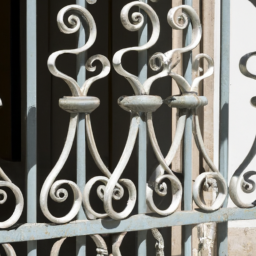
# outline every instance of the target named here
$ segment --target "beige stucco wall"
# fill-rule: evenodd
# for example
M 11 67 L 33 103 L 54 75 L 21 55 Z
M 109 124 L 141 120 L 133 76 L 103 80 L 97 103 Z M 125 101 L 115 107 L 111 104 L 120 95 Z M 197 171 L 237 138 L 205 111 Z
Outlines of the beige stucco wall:
M 255 256 L 256 254 L 256 228 L 229 228 L 228 238 L 229 246 L 229 256 Z

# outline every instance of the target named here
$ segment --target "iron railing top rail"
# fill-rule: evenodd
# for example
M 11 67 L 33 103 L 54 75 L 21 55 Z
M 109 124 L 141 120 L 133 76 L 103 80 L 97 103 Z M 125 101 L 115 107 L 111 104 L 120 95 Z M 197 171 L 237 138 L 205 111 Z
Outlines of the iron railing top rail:
M 9 243 L 27 241 L 50 239 L 65 237 L 69 237 L 89 235 L 100 234 L 107 234 L 120 233 L 125 231 L 129 232 L 143 230 L 147 230 L 155 228 L 162 228 L 174 226 L 189 225 L 210 222 L 215 222 L 219 223 L 223 222 L 239 220 L 247 220 L 256 219 L 256 212 L 255 208 L 246 209 L 236 208 L 223 208 L 215 212 L 207 213 L 200 211 L 182 211 L 176 212 L 171 215 L 164 217 L 154 214 L 142 214 L 134 215 L 122 221 L 109 219 L 85 220 L 79 220 L 71 222 L 67 224 L 58 225 L 51 223 L 31 223 L 23 224 L 15 229 L 0 231 L 0 243 Z

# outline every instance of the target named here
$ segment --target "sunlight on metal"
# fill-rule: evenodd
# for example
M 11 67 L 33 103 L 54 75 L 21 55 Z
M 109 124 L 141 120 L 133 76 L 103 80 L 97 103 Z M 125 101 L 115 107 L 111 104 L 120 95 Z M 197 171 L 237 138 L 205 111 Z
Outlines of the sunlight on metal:
M 26 11 L 27 18 L 26 23 L 27 30 L 26 45 L 27 52 L 26 53 L 27 91 L 27 106 L 26 129 L 26 156 L 27 188 L 27 223 L 33 223 L 37 221 L 37 153 L 37 100 L 36 102 L 37 94 L 37 46 L 36 48 L 37 40 L 37 1 L 33 0 L 27 0 Z M 32 241 L 27 244 L 27 248 L 28 256 L 37 256 L 37 241 Z
M 220 171 L 227 182 L 228 179 L 228 140 L 229 118 L 229 82 L 230 50 L 230 0 L 223 0 L 221 3 L 221 60 L 220 83 L 220 155 L 219 163 Z M 218 256 L 226 256 L 228 251 L 228 221 L 218 225 L 217 230 L 217 236 Z M 226 207 L 227 205 L 227 199 L 223 206 Z
M 255 208 L 248 209 L 230 208 L 225 209 L 223 208 L 215 212 L 207 213 L 196 211 L 188 211 L 176 212 L 169 216 L 163 217 L 152 215 L 148 215 L 140 214 L 121 221 L 108 219 L 77 221 L 62 225 L 57 225 L 50 223 L 37 223 L 25 224 L 13 230 L 6 230 L 0 231 L 0 243 L 5 243 L 25 241 L 30 241 L 66 237 L 99 234 L 109 234 L 118 233 L 126 231 L 128 232 L 142 230 L 146 230 L 156 228 L 162 228 L 174 226 L 187 225 L 209 222 L 217 222 L 217 223 L 229 221 L 256 219 L 256 212 Z

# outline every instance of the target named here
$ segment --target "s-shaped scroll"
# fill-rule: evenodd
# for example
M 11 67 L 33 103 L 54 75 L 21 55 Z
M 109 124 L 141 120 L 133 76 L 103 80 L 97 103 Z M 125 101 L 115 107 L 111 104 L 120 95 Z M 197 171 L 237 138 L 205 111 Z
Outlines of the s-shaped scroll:
M 129 73 L 122 66 L 121 61 L 124 54 L 130 51 L 143 51 L 154 45 L 158 38 L 160 29 L 159 19 L 153 9 L 149 5 L 139 1 L 135 1 L 124 6 L 121 12 L 121 22 L 126 29 L 130 31 L 138 31 L 144 23 L 143 14 L 136 12 L 132 14 L 133 25 L 129 20 L 128 14 L 132 7 L 136 6 L 144 10 L 150 18 L 153 26 L 153 30 L 150 40 L 144 45 L 136 47 L 132 47 L 120 50 L 113 55 L 113 66 L 118 73 L 126 78 L 132 87 L 136 95 L 137 96 L 125 97 L 120 97 L 118 100 L 118 104 L 125 110 L 131 112 L 131 119 L 128 137 L 121 157 L 115 169 L 112 174 L 108 170 L 101 159 L 97 150 L 93 137 L 89 119 L 87 117 L 86 127 L 87 131 L 88 143 L 91 152 L 96 163 L 99 168 L 106 176 L 92 178 L 86 185 L 84 192 L 84 200 L 83 202 L 87 210 L 93 215 L 99 218 L 110 217 L 117 220 L 126 218 L 134 208 L 136 200 L 136 188 L 132 181 L 120 178 L 129 160 L 135 144 L 138 132 L 140 119 L 139 112 L 144 112 L 149 107 L 151 112 L 162 104 L 162 99 L 157 96 L 150 96 L 144 95 L 145 91 L 137 76 Z M 97 191 L 98 195 L 103 201 L 106 213 L 101 214 L 94 211 L 91 206 L 89 200 L 89 193 L 92 187 L 97 181 L 102 181 L 104 185 L 99 186 Z M 122 198 L 124 191 L 122 185 L 128 189 L 129 197 L 126 208 L 121 212 L 116 212 L 113 208 L 112 203 L 112 199 L 118 200 Z M 152 106 L 150 99 L 155 99 Z
M 256 175 L 256 171 L 252 170 L 245 172 L 244 171 L 244 170 L 248 164 L 253 158 L 255 155 L 255 139 L 254 142 L 247 156 L 241 164 L 234 173 L 230 181 L 229 188 L 229 194 L 232 200 L 235 204 L 237 206 L 241 208 L 251 208 L 256 206 L 256 199 L 252 202 L 244 202 L 240 194 L 242 191 L 245 193 L 249 194 L 254 192 L 256 188 L 255 182 L 251 179 L 250 178 L 255 175 Z M 240 60 L 239 66 L 241 73 L 245 76 L 256 80 L 256 74 L 252 74 L 247 68 L 247 63 L 249 59 L 253 56 L 256 56 L 256 52 L 252 52 L 243 56 Z M 256 105 L 255 96 L 251 98 L 251 104 L 255 107 Z
M 182 193 L 182 189 L 181 184 L 169 167 L 181 142 L 184 133 L 187 111 L 193 109 L 193 133 L 199 149 L 212 172 L 210 173 L 204 173 L 198 176 L 194 185 L 193 194 L 194 200 L 199 207 L 207 211 L 212 211 L 221 207 L 227 195 L 227 186 L 224 179 L 212 162 L 208 156 L 205 149 L 202 138 L 199 125 L 197 111 L 198 108 L 207 104 L 207 99 L 204 97 L 197 96 L 197 89 L 200 81 L 213 74 L 213 61 L 208 55 L 202 54 L 197 55 L 194 61 L 193 68 L 199 74 L 199 60 L 204 57 L 208 63 L 208 69 L 205 74 L 196 78 L 191 85 L 181 76 L 171 71 L 177 65 L 181 53 L 190 51 L 198 45 L 201 39 L 201 26 L 199 18 L 195 11 L 191 6 L 183 6 L 173 8 L 169 11 L 167 19 L 169 24 L 175 29 L 185 29 L 190 19 L 192 23 L 192 41 L 187 47 L 172 50 L 164 54 L 160 53 L 154 54 L 150 60 L 150 65 L 153 70 L 163 69 L 160 73 L 150 78 L 145 82 L 144 86 L 149 93 L 152 83 L 157 79 L 169 75 L 175 80 L 180 90 L 181 95 L 177 96 L 172 96 L 163 101 L 170 107 L 175 107 L 179 109 L 179 118 L 176 133 L 172 145 L 165 159 L 158 145 L 154 130 L 152 118 L 152 113 L 147 113 L 147 121 L 150 140 L 160 165 L 156 169 L 152 175 L 148 183 L 147 194 L 147 204 L 151 210 L 161 215 L 168 215 L 175 211 L 181 201 Z M 216 179 L 219 187 L 219 194 L 212 206 L 206 206 L 202 201 L 200 195 L 200 190 L 204 181 L 207 186 L 211 178 Z M 153 200 L 153 189 L 161 196 L 167 195 L 167 186 L 162 180 L 168 178 L 172 185 L 172 191 L 173 199 L 171 205 L 165 210 L 161 210 L 157 208 Z M 177 18 L 177 13 L 180 8 L 184 12 Z M 160 60 L 160 65 L 156 66 L 156 59 Z M 164 175 L 165 170 L 169 175 Z
M 199 107 L 202 107 L 208 104 L 207 98 L 203 96 L 197 96 L 197 89 L 200 82 L 207 77 L 213 74 L 213 60 L 208 55 L 204 54 L 200 54 L 195 57 L 193 64 L 193 70 L 199 75 L 199 67 L 200 59 L 204 58 L 208 63 L 208 69 L 202 76 L 198 76 L 193 82 L 189 91 L 180 93 L 182 95 L 168 97 L 164 102 L 170 107 L 175 107 L 179 109 L 184 109 L 191 110 L 193 114 L 193 133 L 196 144 L 204 159 L 210 168 L 211 172 L 205 172 L 199 175 L 196 179 L 193 188 L 193 198 L 198 207 L 204 210 L 209 212 L 214 211 L 220 208 L 223 204 L 227 196 L 227 185 L 225 180 L 219 171 L 215 166 L 212 161 L 209 157 L 205 148 L 201 133 L 197 111 Z M 215 184 L 216 181 L 218 189 L 218 194 L 216 199 L 211 206 L 207 206 L 202 200 L 201 195 L 202 186 L 206 186 L 208 187 Z M 178 85 L 181 80 L 177 79 L 179 75 L 175 75 L 175 79 Z M 189 85 L 183 77 L 183 82 Z
M 1 167 L 0 169 L 0 178 L 3 180 L 0 180 L 0 187 L 8 187 L 14 194 L 16 202 L 14 211 L 10 218 L 2 222 L 0 222 L 0 229 L 5 229 L 10 227 L 16 223 L 19 219 L 22 213 L 24 206 L 24 199 L 22 193 L 18 187 L 13 183 L 12 182 L 2 169 Z M 4 250 L 5 248 L 6 253 L 12 256 L 16 255 L 14 251 L 11 246 L 12 245 L 7 244 L 3 244 Z M 0 199 L 0 204 L 4 204 L 6 202 L 7 198 L 7 194 L 4 190 L 0 189 L 0 194 L 2 197 L 1 201 Z M 0 107 L 2 107 L 2 102 L 0 98 Z
M 77 214 L 81 206 L 82 200 L 82 194 L 75 182 L 67 180 L 55 180 L 62 169 L 69 155 L 74 139 L 76 131 L 79 112 L 88 115 L 98 107 L 100 103 L 99 99 L 95 97 L 89 97 L 85 95 L 93 82 L 107 75 L 110 70 L 110 64 L 106 57 L 99 55 L 92 56 L 86 63 L 86 67 L 89 71 L 93 71 L 96 69 L 92 65 L 93 61 L 97 60 L 101 61 L 103 68 L 102 72 L 98 75 L 87 80 L 81 89 L 76 81 L 72 78 L 64 74 L 58 70 L 55 63 L 58 56 L 66 53 L 77 54 L 84 52 L 92 46 L 96 39 L 97 31 L 95 22 L 91 14 L 83 7 L 76 5 L 70 5 L 61 9 L 57 17 L 57 21 L 60 31 L 66 34 L 74 33 L 78 31 L 81 25 L 80 17 L 73 15 L 69 16 L 68 21 L 71 27 L 66 26 L 63 19 L 66 12 L 73 11 L 80 14 L 89 26 L 90 35 L 85 45 L 77 49 L 69 50 L 63 50 L 52 53 L 48 60 L 48 68 L 53 75 L 62 79 L 67 83 L 72 93 L 72 97 L 65 97 L 59 100 L 59 106 L 64 110 L 70 114 L 70 121 L 66 141 L 61 154 L 56 164 L 48 176 L 43 185 L 40 195 L 40 206 L 45 216 L 51 221 L 55 223 L 65 223 L 71 221 Z M 48 195 L 50 192 L 50 197 L 56 202 L 60 203 L 65 201 L 68 197 L 68 193 L 66 189 L 60 188 L 64 183 L 70 186 L 73 192 L 74 200 L 72 207 L 68 214 L 59 218 L 52 215 L 48 208 Z
M 183 109 L 179 111 L 179 118 L 175 135 L 172 144 L 166 157 L 164 158 L 157 141 L 154 129 L 152 112 L 147 113 L 147 120 L 148 132 L 153 149 L 160 164 L 159 165 L 152 174 L 147 185 L 147 204 L 150 210 L 164 216 L 173 213 L 178 207 L 182 198 L 182 191 L 183 191 L 181 183 L 169 167 L 180 145 L 184 133 L 187 111 L 187 109 Z M 179 87 L 180 91 L 184 94 L 190 91 L 190 86 L 184 78 L 172 72 L 173 68 L 177 66 L 180 61 L 181 54 L 193 50 L 200 42 L 202 33 L 201 30 L 201 26 L 199 18 L 195 10 L 191 6 L 183 5 L 171 9 L 168 13 L 167 20 L 170 26 L 174 29 L 181 30 L 186 28 L 191 20 L 192 24 L 192 28 L 193 34 L 192 41 L 188 46 L 171 50 L 163 54 L 159 52 L 154 54 L 150 59 L 149 63 L 151 68 L 156 71 L 162 68 L 162 71 L 156 75 L 151 77 L 145 81 L 144 86 L 145 90 L 149 95 L 150 89 L 154 81 L 163 77 L 170 76 L 175 79 Z M 159 209 L 154 202 L 153 197 L 154 190 L 159 196 L 167 196 L 167 186 L 165 182 L 162 181 L 166 179 L 170 180 L 172 192 L 172 201 L 168 208 L 164 210 Z M 182 10 L 181 14 L 178 16 L 178 12 Z M 159 64 L 161 65 L 157 65 L 157 59 Z
M 90 235 L 90 236 L 96 245 L 96 250 L 97 256 L 102 256 L 109 255 L 108 253 L 108 249 L 106 244 L 102 236 L 98 235 Z M 50 256 L 59 256 L 60 250 L 62 245 L 67 238 L 65 237 L 63 238 L 62 238 L 56 242 L 54 244 L 51 250 Z

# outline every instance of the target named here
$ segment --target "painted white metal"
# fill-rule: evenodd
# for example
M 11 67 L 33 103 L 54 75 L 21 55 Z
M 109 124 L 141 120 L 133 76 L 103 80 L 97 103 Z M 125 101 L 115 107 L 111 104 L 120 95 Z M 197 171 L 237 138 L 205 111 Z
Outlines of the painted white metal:
M 159 217 L 159 215 L 151 214 L 138 214 L 121 221 L 108 219 L 88 220 L 81 221 L 81 220 L 59 225 L 43 223 L 36 223 L 24 224 L 17 228 L 10 230 L 0 230 L 0 243 L 12 243 L 16 242 L 40 240 L 57 238 L 101 234 L 112 234 L 124 232 L 129 232 L 159 228 L 166 228 L 174 226 L 188 225 L 192 225 L 200 223 L 212 222 L 216 222 L 218 223 L 230 221 L 255 219 L 255 209 L 226 208 L 222 208 L 217 211 L 207 213 L 200 211 L 177 211 L 171 215 L 167 216 Z
M 2 242 L 19 241 L 32 241 L 36 239 L 47 239 L 68 236 L 90 235 L 96 244 L 98 256 L 109 255 L 104 239 L 98 234 L 109 233 L 117 233 L 113 240 L 113 256 L 121 256 L 120 246 L 127 231 L 140 231 L 144 240 L 140 255 L 146 255 L 146 230 L 151 228 L 153 235 L 157 241 L 156 249 L 159 256 L 164 256 L 164 241 L 157 228 L 178 225 L 188 225 L 209 221 L 224 222 L 228 220 L 251 219 L 255 217 L 255 210 L 225 209 L 218 210 L 223 204 L 227 195 L 227 185 L 225 179 L 225 171 L 221 174 L 207 154 L 201 134 L 197 112 L 198 108 L 207 105 L 207 99 L 196 95 L 200 81 L 213 74 L 213 61 L 207 54 L 200 54 L 195 57 L 192 67 L 197 76 L 194 81 L 190 81 L 190 73 L 186 78 L 173 72 L 173 68 L 178 64 L 182 54 L 190 52 L 200 43 L 202 34 L 200 20 L 194 9 L 188 5 L 171 8 L 166 19 L 173 29 L 185 29 L 191 21 L 192 31 L 192 40 L 185 47 L 171 50 L 165 53 L 156 53 L 150 59 L 150 67 L 154 70 L 163 69 L 157 75 L 147 78 L 146 71 L 138 77 L 126 71 L 122 65 L 122 56 L 129 51 L 137 51 L 141 53 L 155 44 L 158 39 L 160 31 L 160 24 L 156 13 L 149 5 L 141 1 L 134 1 L 124 6 L 121 12 L 121 22 L 128 31 L 139 31 L 146 20 L 142 14 L 136 11 L 132 15 L 132 23 L 129 19 L 129 10 L 136 6 L 145 11 L 152 23 L 152 34 L 149 40 L 140 41 L 139 46 L 127 48 L 117 51 L 113 58 L 113 65 L 116 72 L 128 80 L 134 91 L 135 96 L 120 97 L 118 104 L 125 110 L 131 112 L 131 121 L 127 141 L 122 155 L 112 174 L 101 159 L 94 138 L 90 118 L 91 112 L 101 104 L 98 98 L 87 96 L 88 91 L 93 82 L 108 75 L 110 71 L 110 64 L 107 58 L 101 55 L 95 55 L 88 59 L 85 65 L 88 71 L 96 71 L 93 62 L 98 59 L 102 65 L 102 71 L 97 75 L 81 83 L 59 71 L 56 66 L 56 60 L 61 54 L 69 53 L 77 55 L 84 52 L 93 45 L 96 39 L 97 31 L 95 22 L 92 16 L 85 8 L 78 5 L 70 5 L 61 9 L 57 17 L 58 26 L 61 32 L 68 34 L 74 33 L 80 30 L 81 24 L 80 17 L 71 14 L 68 19 L 69 27 L 64 22 L 64 15 L 70 11 L 79 12 L 89 27 L 90 33 L 87 41 L 76 49 L 53 52 L 48 60 L 48 68 L 53 75 L 62 79 L 66 82 L 72 93 L 72 97 L 65 97 L 59 101 L 60 108 L 70 113 L 70 122 L 67 138 L 61 156 L 45 181 L 40 196 L 40 205 L 43 213 L 52 222 L 65 225 L 27 224 L 17 230 L 7 231 L 0 231 Z M 183 190 L 182 184 L 169 167 L 180 144 L 184 133 L 186 118 L 192 124 L 193 116 L 193 133 L 197 145 L 204 159 L 210 168 L 211 172 L 202 173 L 196 178 L 192 194 L 194 201 L 202 211 L 213 212 L 207 214 L 199 212 L 182 212 L 174 213 L 181 202 Z M 66 180 L 55 180 L 62 169 L 69 155 L 76 134 L 79 115 L 85 123 L 89 149 L 96 164 L 104 176 L 94 177 L 86 184 L 82 195 L 80 190 L 83 185 L 80 179 L 79 185 L 72 181 Z M 139 130 L 142 136 L 139 140 L 140 148 L 146 148 L 146 125 L 152 146 L 159 163 L 147 184 L 145 184 L 146 170 L 146 153 L 139 155 L 139 172 L 143 170 L 142 181 L 139 186 L 139 191 L 142 191 L 140 199 L 146 200 L 139 203 L 139 214 L 126 219 L 132 211 L 137 199 L 136 188 L 132 181 L 121 177 L 133 151 Z M 155 135 L 152 114 L 164 103 L 171 107 L 175 107 L 180 109 L 177 131 L 171 147 L 165 158 L 162 153 Z M 172 96 L 163 101 L 161 97 L 149 95 L 151 87 L 154 81 L 166 76 L 171 76 L 179 86 L 181 94 L 177 96 Z M 68 196 L 68 191 L 60 187 L 64 184 L 69 185 L 73 192 L 74 200 L 70 212 L 63 217 L 58 218 L 52 215 L 48 208 L 48 195 L 57 203 L 64 202 Z M 8 227 L 16 222 L 23 210 L 23 198 L 20 191 L 7 177 L 0 168 L 0 176 L 6 181 L 1 181 L 0 186 L 9 186 L 16 196 L 16 207 L 14 213 L 14 218 L 2 227 Z M 240 96 L 238 105 L 229 109 L 232 114 L 235 109 L 236 116 L 230 119 L 230 127 L 237 126 L 237 114 L 244 113 L 254 115 L 251 109 L 245 107 L 246 103 L 242 104 L 244 112 L 241 112 L 241 101 L 249 103 L 247 96 L 253 97 L 251 92 L 243 95 L 238 94 L 242 89 L 238 85 L 233 89 L 232 100 L 238 102 L 236 97 Z M 152 197 L 154 192 L 161 196 L 167 195 L 167 186 L 163 179 L 169 179 L 172 185 L 172 202 L 166 210 L 159 210 Z M 206 206 L 201 197 L 202 186 L 211 186 L 213 182 L 218 185 L 218 197 L 211 206 Z M 90 201 L 90 193 L 93 185 L 99 181 L 104 183 L 97 188 L 97 194 L 103 202 L 105 213 L 98 213 L 93 210 Z M 116 212 L 111 201 L 123 198 L 125 186 L 128 190 L 129 196 L 126 208 L 120 212 Z M 186 178 L 185 191 L 185 208 L 191 208 L 192 204 L 190 172 Z M 251 166 L 255 152 L 253 143 L 250 153 L 241 160 L 240 168 Z M 66 238 L 62 238 L 53 245 L 51 256 L 58 255 L 62 244 Z M 189 226 L 187 234 L 189 240 L 185 240 L 186 256 L 191 254 L 191 231 Z M 202 57 L 208 62 L 208 69 L 200 76 L 199 67 Z M 215 43 L 216 47 L 220 46 L 220 35 L 217 29 L 220 24 L 220 18 L 217 18 L 215 32 L 217 34 Z M 250 89 L 249 79 L 240 74 L 234 82 L 243 82 Z M 3 244 L 7 255 L 15 256 L 15 252 L 9 244 Z M 157 217 L 143 214 L 146 209 L 146 203 L 153 212 L 163 216 Z M 235 51 L 230 63 L 239 63 L 240 51 Z M 36 242 L 30 242 L 29 246 L 31 255 L 36 255 Z M 89 219 L 99 218 L 102 220 L 83 220 L 82 201 Z M 219 91 L 217 87 L 214 96 L 215 105 L 219 98 Z M 187 132 L 189 138 L 188 147 L 192 138 L 192 129 Z M 4 203 L 6 199 L 6 194 L 0 190 L 0 194 L 4 196 L 0 203 Z M 74 222 L 70 222 L 80 211 L 79 220 Z M 186 169 L 190 171 L 190 150 Z M 215 12 L 218 13 L 221 1 L 217 1 Z M 216 84 L 219 78 L 219 64 L 215 80 Z M 233 3 L 236 8 L 240 5 L 237 0 Z M 81 167 L 83 172 L 85 166 L 83 158 Z M 252 66 L 253 59 L 248 64 L 248 70 Z M 215 112 L 214 117 L 215 121 L 220 116 Z M 36 92 L 32 90 L 34 93 L 30 99 L 35 99 Z M 221 52 L 216 51 L 217 61 Z M 95 3 L 95 0 L 87 0 L 88 3 Z M 176 15 L 182 9 L 182 15 Z M 218 135 L 214 139 L 217 145 Z M 222 247 L 227 248 L 226 241 Z M 31 217 L 36 218 L 34 211 Z M 85 256 L 85 248 L 81 254 Z M 142 119 L 145 112 L 146 120 Z M 34 198 L 30 203 L 35 204 Z M 232 66 L 235 72 L 237 67 Z M 235 146 L 231 140 L 230 145 Z M 240 157 L 245 152 L 240 152 Z M 233 155 L 232 159 L 238 160 Z M 113 218 L 103 220 L 107 217 Z M 145 189 L 143 194 L 143 185 Z
M 10 218 L 2 222 L 0 222 L 0 228 L 5 229 L 3 228 L 8 228 L 15 224 L 19 219 L 22 213 L 24 206 L 24 199 L 22 194 L 19 188 L 14 184 L 11 181 L 1 168 L 0 169 L 0 178 L 3 180 L 0 180 L 0 187 L 8 187 L 14 194 L 16 202 L 15 208 L 13 213 Z M 4 190 L 0 189 L 0 194 L 2 197 L 1 201 L 0 199 L 0 204 L 4 204 L 6 202 L 7 198 L 7 194 Z
M 245 55 L 251 52 L 256 52 L 256 46 L 255 44 L 256 36 L 252 31 L 256 22 L 256 7 L 252 1 L 247 1 L 231 0 L 231 28 L 230 51 L 230 73 L 232 74 L 230 77 L 230 81 L 229 128 L 229 180 L 230 180 L 234 172 L 239 168 L 245 172 L 255 170 L 256 160 L 255 153 L 255 139 L 256 133 L 253 125 L 253 121 L 256 117 L 256 110 L 250 103 L 252 97 L 256 95 L 256 81 L 245 76 L 240 72 L 239 65 L 240 59 Z M 256 227 L 256 220 L 246 221 L 230 222 L 228 227 Z M 255 201 L 255 192 L 250 194 L 243 192 L 241 188 L 239 188 L 239 195 L 244 203 L 249 203 Z M 248 62 L 247 68 L 256 74 L 256 64 L 255 59 Z M 234 203 L 229 199 L 228 207 L 235 207 Z M 255 176 L 250 177 L 254 182 L 256 181 Z

